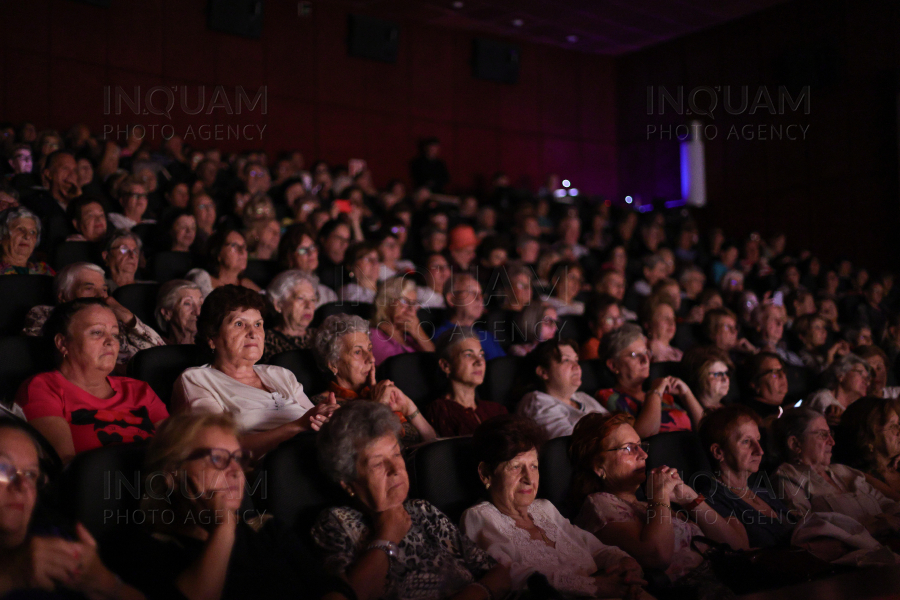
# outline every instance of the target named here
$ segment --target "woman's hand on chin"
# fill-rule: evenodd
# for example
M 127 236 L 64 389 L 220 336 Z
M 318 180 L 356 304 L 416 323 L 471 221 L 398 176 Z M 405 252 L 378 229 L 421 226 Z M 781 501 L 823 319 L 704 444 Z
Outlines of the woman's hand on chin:
M 411 518 L 402 503 L 375 514 L 375 529 L 377 539 L 390 541 L 399 544 L 411 527 Z

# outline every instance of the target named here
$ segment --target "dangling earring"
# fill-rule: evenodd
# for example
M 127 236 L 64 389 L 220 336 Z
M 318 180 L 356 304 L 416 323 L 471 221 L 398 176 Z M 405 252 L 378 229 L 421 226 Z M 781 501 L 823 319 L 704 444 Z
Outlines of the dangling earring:
M 605 472 L 602 472 L 598 474 L 599 479 L 604 480 L 606 479 L 606 475 Z
M 350 497 L 355 497 L 355 493 L 351 490 L 348 490 L 348 493 Z
M 490 481 L 487 481 L 484 483 L 486 490 L 489 490 L 491 484 Z

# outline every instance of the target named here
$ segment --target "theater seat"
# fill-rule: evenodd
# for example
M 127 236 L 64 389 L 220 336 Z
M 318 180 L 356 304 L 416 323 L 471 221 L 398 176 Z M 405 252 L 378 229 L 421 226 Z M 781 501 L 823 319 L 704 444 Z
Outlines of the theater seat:
M 24 323 L 25 316 L 32 307 L 39 305 L 52 305 L 56 303 L 53 291 L 53 277 L 48 275 L 5 275 L 0 277 L 0 335 L 15 335 L 21 333 Z
M 269 364 L 282 367 L 291 371 L 302 385 L 307 396 L 311 397 L 325 390 L 328 384 L 328 379 L 316 363 L 313 349 L 298 349 L 284 352 L 275 355 L 269 360 Z
M 54 345 L 48 340 L 41 337 L 17 336 L 0 337 L 0 401 L 10 406 L 21 383 L 33 375 L 54 369 Z
M 440 440 L 419 447 L 409 461 L 407 466 L 411 484 L 410 496 L 427 500 L 443 512 L 454 522 L 458 522 L 463 511 L 486 497 L 485 489 L 478 476 L 474 450 L 471 437 L 459 437 Z
M 102 265 L 101 255 L 97 246 L 87 241 L 66 241 L 59 244 L 54 252 L 52 264 L 54 268 L 57 272 L 66 266 L 78 262 L 90 262 L 95 264 Z
M 703 337 L 702 332 L 702 328 L 699 324 L 687 323 L 679 323 L 676 328 L 676 333 L 670 344 L 683 351 L 687 351 L 694 346 L 699 344 Z
M 579 389 L 593 397 L 598 390 L 610 388 L 615 385 L 615 379 L 604 362 L 598 359 L 579 362 L 582 370 L 582 384 Z
M 433 334 L 436 328 L 446 321 L 447 310 L 438 308 L 421 308 L 417 311 L 417 315 L 424 329 L 429 336 L 433 337 Z
M 262 260 L 252 259 L 248 261 L 248 265 L 243 275 L 258 285 L 260 288 L 265 289 L 271 281 L 282 269 L 281 265 L 277 261 L 271 260 Z
M 208 363 L 213 359 L 210 350 L 194 345 L 171 345 L 150 348 L 142 350 L 135 354 L 129 362 L 126 369 L 127 376 L 147 382 L 164 403 L 169 406 L 174 382 L 185 369 L 202 365 Z
M 575 341 L 580 345 L 587 341 L 592 335 L 586 318 L 582 315 L 563 315 L 559 317 L 558 332 L 559 339 L 570 339 Z
M 784 406 L 792 406 L 818 389 L 817 382 L 817 376 L 805 367 L 785 364 L 784 369 L 788 384 L 788 391 L 785 398 Z
M 147 325 L 155 329 L 158 328 L 154 315 L 160 284 L 148 282 L 146 283 L 136 283 L 123 286 L 116 289 L 112 294 L 115 299 L 134 314 Z
M 672 376 L 684 379 L 683 367 L 681 363 L 677 361 L 666 361 L 662 362 L 650 363 L 649 380 L 653 381 L 654 379 Z
M 373 316 L 374 312 L 374 305 L 367 303 L 355 303 L 338 301 L 323 304 L 316 309 L 312 322 L 309 327 L 316 328 L 329 316 L 342 313 L 359 316 L 367 320 Z
M 437 355 L 432 352 L 413 352 L 392 356 L 385 360 L 378 368 L 378 380 L 387 379 L 393 381 L 401 391 L 411 398 L 418 408 L 423 409 L 431 402 L 436 399 L 446 391 L 446 378 L 439 369 Z
M 688 431 L 662 433 L 649 437 L 644 440 L 650 444 L 649 455 L 647 461 L 648 475 L 649 470 L 661 466 L 667 466 L 677 468 L 683 479 L 690 487 L 696 487 L 691 483 L 700 477 L 711 477 L 712 469 L 705 451 L 699 438 L 694 432 Z
M 320 470 L 315 445 L 316 433 L 299 435 L 284 443 L 266 456 L 260 471 L 265 474 L 265 486 L 258 486 L 253 498 L 256 507 L 276 516 L 279 520 L 302 536 L 308 536 L 310 529 L 321 510 L 330 506 L 341 506 L 349 503 L 349 497 Z
M 571 494 L 571 487 L 574 470 L 568 456 L 568 448 L 571 436 L 565 436 L 549 440 L 544 446 L 541 453 L 539 467 L 540 478 L 538 496 L 550 500 L 565 518 L 573 519 L 580 507 L 574 506 Z
M 482 398 L 503 404 L 512 413 L 515 409 L 516 405 L 527 388 L 528 383 L 533 379 L 533 374 L 529 372 L 529 361 L 522 357 L 513 356 L 497 357 L 487 362 L 484 382 L 479 389 L 479 393 Z
M 151 262 L 150 277 L 155 281 L 161 284 L 174 279 L 183 278 L 187 272 L 194 268 L 194 256 L 189 252 L 162 251 L 157 253 Z
M 143 521 L 141 513 L 137 512 L 143 491 L 143 484 L 141 473 L 146 447 L 142 442 L 105 447 L 81 453 L 64 469 L 58 481 L 51 490 L 52 497 L 57 499 L 56 504 L 66 517 L 79 521 L 96 537 L 118 525 L 140 525 Z

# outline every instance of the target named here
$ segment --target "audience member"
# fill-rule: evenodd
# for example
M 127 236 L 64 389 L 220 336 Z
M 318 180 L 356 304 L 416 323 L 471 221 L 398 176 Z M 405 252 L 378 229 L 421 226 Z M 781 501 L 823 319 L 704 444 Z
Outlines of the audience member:
M 167 282 L 161 286 L 157 296 L 155 315 L 157 325 L 167 344 L 193 344 L 197 331 L 197 321 L 200 314 L 203 301 L 199 286 L 187 280 L 175 279 Z
M 53 269 L 46 263 L 42 261 L 31 261 L 32 256 L 41 239 L 41 222 L 35 214 L 25 207 L 13 207 L 0 212 L 0 275 L 16 274 L 21 275 L 37 274 L 44 275 L 55 275 Z
M 481 335 L 480 339 L 487 361 L 498 357 L 505 356 L 505 352 L 493 333 L 478 326 L 485 309 L 481 287 L 476 278 L 466 273 L 452 275 L 445 285 L 444 295 L 449 311 L 448 320 L 436 328 L 434 335 L 438 337 L 446 331 L 458 327 L 471 327 Z

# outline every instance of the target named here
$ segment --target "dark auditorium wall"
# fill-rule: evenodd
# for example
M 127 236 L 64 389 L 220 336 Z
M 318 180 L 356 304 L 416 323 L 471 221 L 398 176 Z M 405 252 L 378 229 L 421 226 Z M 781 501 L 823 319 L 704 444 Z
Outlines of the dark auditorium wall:
M 355 157 L 368 158 L 379 185 L 394 175 L 407 176 L 407 161 L 415 154 L 417 138 L 438 134 L 454 183 L 470 187 L 477 176 L 489 177 L 495 170 L 505 170 L 516 182 L 527 176 L 535 189 L 547 171 L 557 171 L 583 190 L 612 196 L 617 192 L 614 61 L 609 58 L 523 43 L 519 84 L 512 86 L 473 80 L 469 65 L 472 35 L 463 32 L 402 23 L 398 64 L 390 65 L 348 57 L 345 42 L 348 5 L 338 2 L 314 2 L 311 16 L 298 18 L 296 1 L 267 0 L 262 40 L 253 40 L 207 31 L 204 0 L 112 0 L 109 10 L 69 0 L 30 0 L 0 3 L 4 32 L 0 44 L 0 120 L 34 120 L 38 126 L 64 129 L 79 120 L 102 132 L 104 126 L 171 125 L 177 133 L 186 133 L 188 125 L 241 125 L 238 133 L 254 139 L 211 141 L 185 140 L 198 147 L 218 146 L 227 150 L 261 146 L 270 152 L 299 148 L 309 161 L 320 157 L 336 163 Z M 144 94 L 154 86 L 188 86 L 188 107 L 196 106 L 198 86 L 206 86 L 206 107 L 210 107 L 215 86 L 224 86 L 234 111 L 236 86 L 242 86 L 252 99 L 261 86 L 267 86 L 267 115 L 260 108 L 228 116 L 222 104 L 209 115 L 190 115 L 181 109 L 179 96 L 170 116 L 136 115 L 125 105 L 121 115 L 104 113 L 104 86 L 122 86 L 130 96 L 136 84 Z M 157 91 L 152 106 L 165 106 L 165 94 Z M 253 127 L 265 126 L 260 143 L 258 132 Z
M 793 113 L 771 116 L 767 110 L 734 115 L 725 114 L 722 94 L 714 119 L 705 118 L 703 122 L 717 126 L 718 138 L 706 142 L 708 208 L 701 212 L 703 222 L 722 224 L 730 234 L 743 236 L 752 231 L 791 230 L 791 249 L 809 248 L 827 260 L 842 252 L 877 267 L 897 268 L 900 217 L 897 157 L 897 85 L 900 63 L 900 4 L 892 1 L 817 0 L 788 3 L 723 26 L 629 55 L 618 60 L 617 98 L 620 194 L 679 198 L 678 143 L 661 138 L 661 126 L 681 124 L 689 116 L 647 114 L 647 86 L 664 86 L 671 91 L 683 84 L 686 95 L 693 86 L 730 87 L 749 86 L 750 103 L 761 85 L 772 91 L 777 113 L 777 86 L 786 82 L 811 83 L 809 115 Z M 726 139 L 732 127 L 755 126 L 807 124 L 808 141 Z M 708 96 L 696 96 L 700 103 L 708 102 Z M 648 125 L 659 127 L 648 135 Z M 732 100 L 732 110 L 741 106 Z

